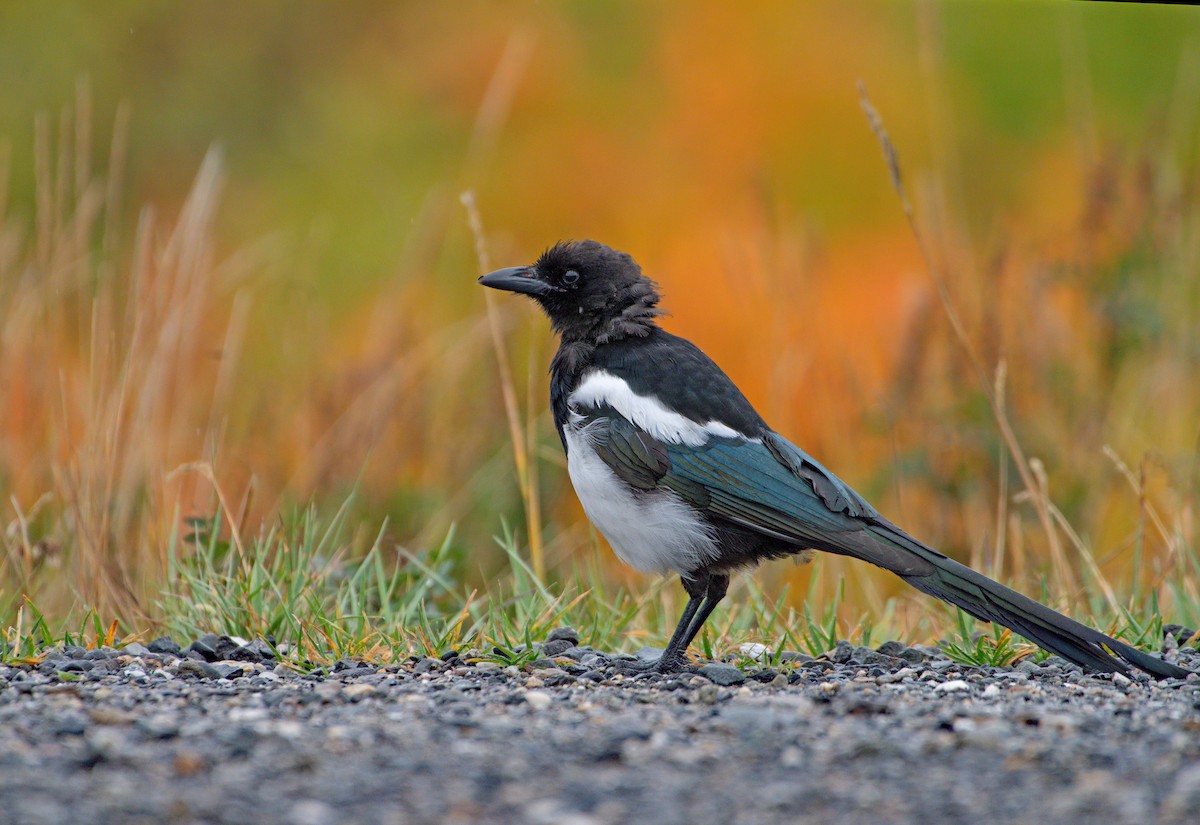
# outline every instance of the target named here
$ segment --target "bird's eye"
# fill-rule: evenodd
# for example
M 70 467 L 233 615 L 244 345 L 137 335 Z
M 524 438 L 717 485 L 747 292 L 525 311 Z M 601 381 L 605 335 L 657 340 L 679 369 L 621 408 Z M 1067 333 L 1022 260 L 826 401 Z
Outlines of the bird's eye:
M 567 285 L 574 285 L 579 281 L 580 277 L 579 273 L 574 270 L 567 270 L 562 276 L 563 283 Z

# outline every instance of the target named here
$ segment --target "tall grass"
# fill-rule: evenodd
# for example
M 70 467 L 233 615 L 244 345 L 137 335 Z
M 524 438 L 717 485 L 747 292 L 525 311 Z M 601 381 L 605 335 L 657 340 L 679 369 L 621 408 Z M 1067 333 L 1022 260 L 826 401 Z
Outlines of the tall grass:
M 136 622 L 147 619 L 145 596 L 162 582 L 172 511 L 188 484 L 167 478 L 173 466 L 212 454 L 220 445 L 220 412 L 233 388 L 245 317 L 239 303 L 218 295 L 222 273 L 214 263 L 210 229 L 219 185 L 219 156 L 206 157 L 177 218 L 164 222 L 152 207 L 142 210 L 129 241 L 119 233 L 120 179 L 128 117 L 123 112 L 114 126 L 107 179 L 91 168 L 91 125 L 85 93 L 75 109 L 63 112 L 55 136 L 48 119 L 39 119 L 36 131 L 37 200 L 30 226 L 0 205 L 4 241 L 0 265 L 0 487 L 9 517 L 0 538 L 1 612 L 9 616 L 26 593 L 65 613 L 75 603 Z

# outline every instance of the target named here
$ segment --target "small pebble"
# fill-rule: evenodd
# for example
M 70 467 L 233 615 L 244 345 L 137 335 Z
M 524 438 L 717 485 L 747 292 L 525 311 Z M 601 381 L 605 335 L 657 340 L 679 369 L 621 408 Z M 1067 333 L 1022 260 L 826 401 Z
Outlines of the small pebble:
M 553 701 L 551 694 L 545 691 L 539 690 L 529 690 L 524 695 L 525 702 L 536 710 L 543 710 L 549 707 Z
M 700 667 L 699 673 L 718 685 L 727 686 L 739 684 L 745 680 L 745 674 L 739 669 L 731 665 L 713 663 Z
M 547 638 L 546 642 L 565 641 L 569 642 L 569 646 L 577 646 L 580 640 L 578 632 L 574 628 L 567 626 L 557 628 L 550 632 Z
M 739 652 L 746 657 L 758 661 L 763 659 L 769 653 L 769 648 L 765 645 L 757 643 L 749 643 L 739 646 Z

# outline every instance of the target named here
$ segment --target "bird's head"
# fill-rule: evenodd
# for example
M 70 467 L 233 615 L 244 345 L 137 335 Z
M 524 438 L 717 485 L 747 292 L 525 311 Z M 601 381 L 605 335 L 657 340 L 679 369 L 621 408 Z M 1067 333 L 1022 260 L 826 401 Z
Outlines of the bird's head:
M 657 306 L 660 297 L 655 283 L 643 275 L 640 267 L 631 256 L 593 240 L 573 242 L 561 242 L 547 249 L 533 265 L 502 269 L 480 277 L 479 282 L 485 286 L 525 294 L 536 300 L 549 317 L 555 330 L 566 339 L 602 343 L 626 336 L 645 336 L 655 327 L 654 318 L 663 313 Z

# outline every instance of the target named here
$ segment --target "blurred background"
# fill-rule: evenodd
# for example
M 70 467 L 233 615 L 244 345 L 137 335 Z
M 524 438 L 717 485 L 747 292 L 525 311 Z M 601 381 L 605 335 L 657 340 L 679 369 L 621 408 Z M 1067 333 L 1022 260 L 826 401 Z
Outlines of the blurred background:
M 153 621 L 167 563 L 186 520 L 222 514 L 247 536 L 310 503 L 331 512 L 356 490 L 350 512 L 363 531 L 415 552 L 440 543 L 453 523 L 456 573 L 468 584 L 499 575 L 510 562 L 491 539 L 505 520 L 551 581 L 591 562 L 614 584 L 644 589 L 647 580 L 622 570 L 583 521 L 546 408 L 551 332 L 530 304 L 478 288 L 481 265 L 460 194 L 473 191 L 491 266 L 525 264 L 559 238 L 594 238 L 632 253 L 664 288 L 668 328 L 694 340 L 729 371 L 772 425 L 831 467 L 894 520 L 941 549 L 1067 607 L 1156 596 L 1171 606 L 1195 595 L 1192 562 L 1200 469 L 1200 210 L 1200 12 L 1192 8 L 1045 2 L 590 3 L 112 3 L 3 3 L 0 12 L 0 441 L 1 577 L 6 615 L 29 593 L 49 613 L 90 605 L 132 621 Z M 897 630 L 921 636 L 925 601 L 910 601 L 899 581 L 837 558 L 806 567 L 775 563 L 762 574 L 768 591 L 831 600 L 844 573 L 848 615 L 884 612 Z M 897 149 L 908 194 L 946 296 L 915 242 L 857 95 L 862 80 Z M 514 445 L 485 300 L 492 300 L 518 410 Z M 968 346 L 953 333 L 947 306 L 960 314 Z

